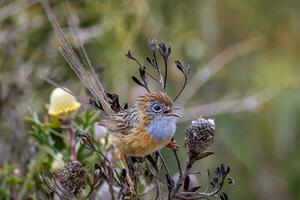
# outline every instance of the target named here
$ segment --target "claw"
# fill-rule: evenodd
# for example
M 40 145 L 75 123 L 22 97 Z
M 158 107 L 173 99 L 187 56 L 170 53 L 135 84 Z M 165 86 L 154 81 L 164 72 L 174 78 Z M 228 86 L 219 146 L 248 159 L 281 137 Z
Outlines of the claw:
M 181 148 L 180 147 L 177 143 L 176 141 L 172 141 L 165 146 L 167 147 L 176 151 L 177 151 Z
M 137 196 L 137 193 L 133 183 L 132 183 L 131 179 L 128 179 L 130 187 L 130 191 L 133 196 Z M 131 183 L 130 184 L 130 182 L 131 182 Z
M 129 186 L 130 191 L 133 196 L 136 196 L 137 194 L 134 184 L 130 176 L 129 177 L 129 173 L 127 173 L 126 176 L 127 182 Z M 124 165 L 123 160 L 120 160 L 121 167 L 125 169 L 126 169 L 125 164 Z M 119 154 L 120 156 L 120 157 L 124 158 L 124 155 L 123 154 Z

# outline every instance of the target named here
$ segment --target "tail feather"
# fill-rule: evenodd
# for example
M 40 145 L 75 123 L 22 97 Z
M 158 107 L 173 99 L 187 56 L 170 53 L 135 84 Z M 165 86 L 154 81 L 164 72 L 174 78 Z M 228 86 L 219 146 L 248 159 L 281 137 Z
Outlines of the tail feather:
M 51 24 L 56 34 L 61 45 L 59 49 L 64 58 L 71 68 L 73 70 L 84 85 L 90 92 L 94 98 L 100 102 L 105 112 L 110 113 L 114 113 L 110 106 L 108 98 L 100 81 L 97 77 L 92 67 L 90 65 L 90 71 L 87 70 L 80 61 L 78 57 L 73 50 L 59 24 L 58 23 L 56 18 L 48 1 L 44 0 L 43 3 L 46 13 Z
M 43 75 L 41 75 L 40 78 L 47 82 L 51 85 L 57 88 L 61 88 L 61 89 L 75 97 L 77 101 L 81 103 L 81 104 L 86 106 L 89 107 L 99 109 L 99 107 L 97 107 L 85 99 L 84 99 L 79 96 L 75 94 L 70 90 L 69 89 L 64 87 L 56 82 Z

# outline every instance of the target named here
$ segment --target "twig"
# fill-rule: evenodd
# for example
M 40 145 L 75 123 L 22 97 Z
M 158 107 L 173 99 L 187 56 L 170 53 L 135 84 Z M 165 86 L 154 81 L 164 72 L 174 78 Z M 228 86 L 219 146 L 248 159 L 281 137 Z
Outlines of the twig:
M 165 181 L 157 175 L 156 176 L 155 172 L 153 172 L 151 168 L 148 166 L 148 168 L 152 175 L 158 180 L 164 184 L 165 184 L 171 187 L 171 185 L 170 185 Z
M 189 200 L 205 199 L 209 200 L 208 199 L 208 197 L 190 197 L 184 196 L 180 194 L 177 194 L 174 196 L 180 199 Z
M 182 170 L 181 165 L 179 160 L 178 155 L 176 150 L 172 149 L 174 155 L 176 159 L 177 167 L 178 165 L 179 177 L 183 176 L 182 175 Z
M 71 128 L 69 131 L 70 138 L 71 152 L 71 160 L 77 160 L 77 156 L 76 143 L 76 136 L 73 130 Z
M 160 190 L 160 185 L 158 181 L 158 180 L 155 181 L 156 185 L 156 189 L 157 188 L 155 200 L 159 199 L 160 198 L 161 188 Z
M 77 156 L 76 141 L 76 134 L 74 130 L 71 126 L 71 118 L 60 118 L 60 119 L 62 123 L 62 132 L 69 137 L 68 138 L 70 146 L 70 160 L 75 161 L 73 160 L 77 160 Z
M 180 175 L 179 178 L 174 188 L 171 193 L 171 199 L 173 199 L 177 194 L 184 181 L 189 174 L 190 171 L 193 165 L 196 161 L 208 156 L 214 153 L 210 152 L 206 152 L 200 155 L 196 156 L 195 155 L 190 153 L 188 159 L 187 159 L 185 168 L 183 173 L 181 177 Z
M 184 90 L 184 95 L 182 96 L 180 101 L 179 104 L 184 105 L 185 105 L 188 100 L 192 98 L 199 88 L 203 85 L 213 76 L 219 71 L 224 68 L 227 64 L 231 62 L 238 57 L 249 53 L 254 50 L 258 48 L 262 45 L 262 41 L 261 37 L 254 37 L 256 38 L 252 38 L 245 41 L 240 42 L 229 47 L 224 50 L 216 56 L 207 64 L 200 68 L 190 80 L 188 85 L 189 89 L 185 91 Z
M 165 92 L 167 79 L 168 71 L 168 64 L 167 59 L 163 59 L 164 63 L 165 70 L 164 77 L 163 89 Z
M 182 93 L 184 90 L 187 84 L 187 77 L 185 77 L 184 82 L 182 87 L 178 93 L 174 98 L 173 101 L 175 102 Z
M 140 197 L 141 197 L 148 194 L 148 193 L 152 191 L 157 187 L 154 186 L 152 187 L 146 191 L 138 195 Z
M 158 151 L 158 154 L 166 171 L 169 177 L 171 177 L 170 172 L 164 159 L 163 156 L 162 156 L 160 151 Z
M 84 145 L 84 144 L 83 142 L 83 147 L 87 149 L 92 151 L 96 151 L 98 154 L 99 152 L 99 154 L 107 163 L 111 163 L 111 161 L 97 148 L 93 145 L 92 146 L 88 146 Z
M 93 184 L 93 185 L 90 190 L 88 194 L 85 196 L 84 200 L 89 199 L 90 195 L 91 196 L 95 189 L 96 188 L 101 184 L 103 183 L 103 179 L 100 179 L 97 183 Z
M 108 182 L 109 190 L 111 195 L 111 199 L 114 200 L 115 198 L 113 186 L 113 180 L 114 174 L 113 176 L 114 171 L 112 167 L 113 166 L 108 165 L 107 167 L 109 176 L 107 182 Z
M 147 71 L 145 67 L 145 71 L 147 75 L 155 81 L 159 83 L 160 83 L 160 81 Z M 131 59 L 136 62 L 136 64 L 140 67 L 138 68 L 143 68 L 144 67 L 135 57 L 131 56 L 130 59 Z M 127 53 L 127 58 L 129 56 Z M 130 53 L 130 52 L 131 51 L 127 52 Z
M 188 175 L 188 173 L 192 167 L 193 163 L 194 165 L 195 160 L 191 159 L 191 156 L 189 156 L 188 161 L 187 159 L 185 169 L 182 175 L 180 176 L 179 177 L 179 178 L 171 194 L 171 198 L 175 196 L 179 189 L 182 185 L 185 179 Z

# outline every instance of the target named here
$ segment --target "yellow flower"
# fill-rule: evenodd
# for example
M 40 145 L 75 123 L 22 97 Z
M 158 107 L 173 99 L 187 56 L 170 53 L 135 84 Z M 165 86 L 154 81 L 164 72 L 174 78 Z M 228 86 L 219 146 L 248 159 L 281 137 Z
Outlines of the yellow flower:
M 76 99 L 76 98 L 62 89 L 61 88 L 57 88 L 53 90 L 50 97 L 50 104 L 48 112 L 51 116 L 58 116 L 66 114 L 72 112 L 76 111 L 81 105 Z

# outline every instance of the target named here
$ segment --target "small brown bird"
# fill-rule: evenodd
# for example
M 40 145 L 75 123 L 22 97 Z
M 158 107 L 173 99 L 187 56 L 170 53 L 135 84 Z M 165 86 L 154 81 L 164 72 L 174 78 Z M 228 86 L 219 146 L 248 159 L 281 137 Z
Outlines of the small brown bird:
M 100 124 L 108 129 L 113 136 L 113 140 L 122 153 L 126 155 L 142 157 L 158 150 L 170 143 L 176 130 L 176 118 L 180 116 L 173 111 L 178 108 L 175 107 L 172 99 L 162 92 L 152 92 L 140 97 L 139 97 L 137 102 L 130 108 L 114 114 L 109 115 L 102 120 Z

